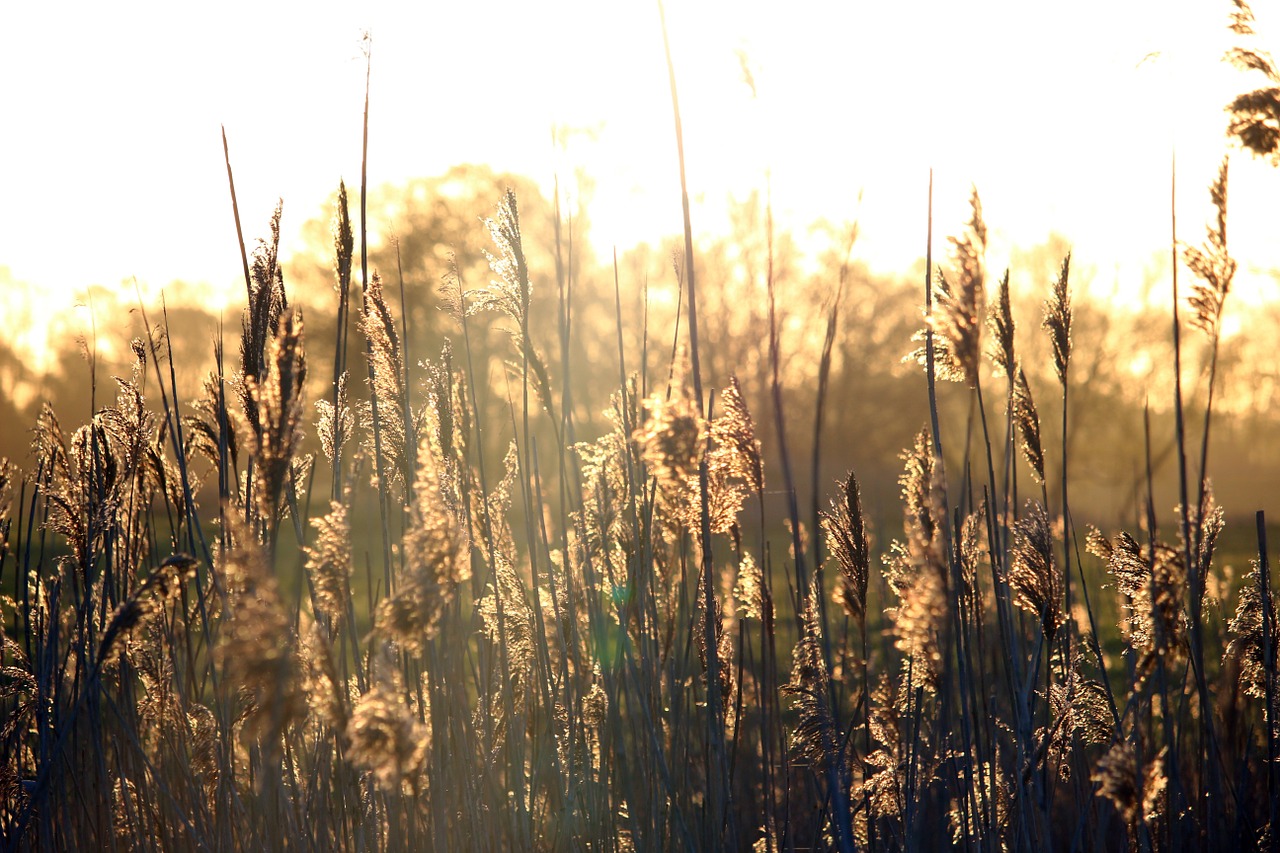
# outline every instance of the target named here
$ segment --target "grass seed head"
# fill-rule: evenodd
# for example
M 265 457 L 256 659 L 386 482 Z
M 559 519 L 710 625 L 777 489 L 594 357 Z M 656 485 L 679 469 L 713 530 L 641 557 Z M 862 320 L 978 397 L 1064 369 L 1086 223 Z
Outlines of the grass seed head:
M 999 288 L 996 302 L 992 305 L 987 318 L 987 325 L 992 337 L 992 345 L 989 354 L 998 371 L 998 375 L 1013 376 L 1017 364 L 1014 339 L 1015 325 L 1012 314 L 1009 284 L 1009 271 L 1006 269 Z
M 1009 572 L 1009 582 L 1015 594 L 1015 602 L 1038 619 L 1047 644 L 1051 648 L 1057 631 L 1063 623 L 1063 581 L 1054 556 L 1054 541 L 1049 518 L 1043 506 L 1035 501 L 1027 501 L 1027 513 L 1014 524 L 1013 557 Z
M 1045 484 L 1045 461 L 1038 414 L 1025 373 L 1019 365 L 1014 386 L 1014 394 L 1011 402 L 1015 421 L 1021 441 L 1020 446 L 1037 484 Z
M 1050 296 L 1045 303 L 1045 313 L 1042 326 L 1049 332 L 1053 351 L 1055 371 L 1061 385 L 1066 386 L 1072 343 L 1071 334 L 1072 314 L 1069 285 L 1070 255 L 1069 251 L 1062 261 L 1059 276 L 1055 281 Z
M 345 730 L 349 758 L 354 766 L 371 774 L 381 789 L 388 793 L 399 793 L 407 786 L 416 791 L 420 783 L 419 778 L 424 768 L 430 741 L 430 730 L 418 720 L 388 676 L 380 675 L 374 687 L 363 695 L 355 705 Z M 391 663 L 384 663 L 383 669 L 392 668 Z
M 313 544 L 305 548 L 307 556 L 306 569 L 311 577 L 318 611 L 326 617 L 335 630 L 344 622 L 350 591 L 350 579 L 352 568 L 352 550 L 351 533 L 346 504 L 335 501 L 330 504 L 330 512 L 311 520 L 316 533 Z
M 834 597 L 850 617 L 860 621 L 865 618 L 865 612 L 870 560 L 870 545 L 863 517 L 859 486 L 855 474 L 850 472 L 844 484 L 840 499 L 831 501 L 831 510 L 822 513 L 822 526 L 827 535 L 827 547 L 836 558 L 838 573 Z
M 1216 212 L 1215 221 L 1208 226 L 1206 241 L 1201 247 L 1183 246 L 1183 259 L 1196 277 L 1188 299 L 1192 311 L 1191 324 L 1216 340 L 1225 303 L 1238 265 L 1229 253 L 1227 243 L 1227 209 L 1228 159 L 1224 157 L 1215 180 L 1210 189 L 1211 200 Z

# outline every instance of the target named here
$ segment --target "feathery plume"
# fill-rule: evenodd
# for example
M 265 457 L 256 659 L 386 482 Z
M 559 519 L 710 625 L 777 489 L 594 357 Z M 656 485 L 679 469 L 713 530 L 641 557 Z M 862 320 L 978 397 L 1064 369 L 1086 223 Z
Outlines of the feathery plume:
M 1013 397 L 1010 402 L 1013 408 L 1014 419 L 1021 439 L 1020 446 L 1037 484 L 1045 484 L 1045 460 L 1040 431 L 1040 424 L 1038 414 L 1025 373 L 1019 365 L 1017 371 Z
M 103 633 L 99 648 L 96 666 L 101 667 L 108 666 L 118 658 L 125 642 L 148 619 L 160 612 L 167 603 L 177 598 L 186 582 L 195 577 L 197 562 L 187 554 L 178 554 L 168 558 L 150 574 L 118 608 Z
M 1062 576 L 1055 563 L 1051 525 L 1044 507 L 1037 501 L 1028 500 L 1026 515 L 1014 524 L 1013 558 L 1008 579 L 1018 605 L 1039 619 L 1047 644 L 1051 647 L 1057 631 L 1064 621 Z
M 962 525 L 959 546 L 960 565 L 961 569 L 960 578 L 962 585 L 961 594 L 968 600 L 976 603 L 979 592 L 978 584 L 979 572 L 988 555 L 987 528 L 987 505 L 985 499 L 980 501 L 978 507 L 965 518 Z
M 861 621 L 865 618 L 865 611 L 870 559 L 869 543 L 863 517 L 859 486 L 855 475 L 851 470 L 843 486 L 843 500 L 832 500 L 830 511 L 821 513 L 821 524 L 827 535 L 828 550 L 836 557 L 838 572 L 834 598 L 851 618 Z
M 316 531 L 315 543 L 304 548 L 307 555 L 306 569 L 312 580 L 317 610 L 325 616 L 335 632 L 343 622 L 346 613 L 352 564 L 352 544 L 347 505 L 333 500 L 328 514 L 314 518 L 311 523 Z
M 1229 623 L 1228 633 L 1231 638 L 1224 652 L 1224 661 L 1230 658 L 1238 659 L 1240 667 L 1239 683 L 1245 695 L 1266 701 L 1267 663 L 1280 660 L 1280 633 L 1276 629 L 1277 611 L 1273 595 L 1264 600 L 1260 561 L 1253 559 L 1245 583 L 1241 586 L 1236 610 Z M 1269 638 L 1271 649 L 1267 648 Z M 1269 623 L 1270 631 L 1265 630 Z
M 237 546 L 221 555 L 218 567 L 228 594 L 230 609 L 223 624 L 222 637 L 215 649 L 215 659 L 224 673 L 228 684 L 235 686 L 246 702 L 246 731 L 251 736 L 260 738 L 264 744 L 275 745 L 288 723 L 306 716 L 307 704 L 301 689 L 291 620 L 281 599 L 277 581 L 260 546 L 241 528 L 231 531 Z M 233 514 L 228 522 L 238 528 Z
M 1129 826 L 1131 841 L 1135 840 L 1140 827 L 1157 817 L 1161 798 L 1167 783 L 1163 767 L 1165 756 L 1164 749 L 1141 769 L 1138 764 L 1136 747 L 1131 743 L 1121 741 L 1114 744 L 1100 759 L 1091 778 L 1099 787 L 1099 792 L 1114 803 Z
M 1227 133 L 1256 155 L 1266 157 L 1274 163 L 1280 162 L 1280 71 L 1270 53 L 1265 50 L 1247 46 L 1248 42 L 1257 38 L 1254 28 L 1256 21 L 1251 8 L 1245 0 L 1234 0 L 1230 30 L 1243 40 L 1228 50 L 1224 58 L 1241 71 L 1261 73 L 1265 81 L 1263 86 L 1237 96 L 1226 108 L 1230 116 Z
M 414 433 L 413 412 L 409 406 L 401 345 L 394 318 L 386 302 L 381 277 L 374 271 L 366 291 L 359 325 L 368 342 L 371 373 L 371 392 L 376 398 L 377 429 L 373 422 L 375 410 L 373 399 L 362 405 L 362 424 L 366 430 L 365 447 L 371 455 L 381 452 L 386 460 L 381 472 L 393 483 L 409 484 L 412 480 L 411 437 Z M 373 474 L 376 480 L 378 472 L 375 467 Z
M 1121 626 L 1131 647 L 1138 653 L 1139 682 L 1152 671 L 1157 655 L 1167 656 L 1181 649 L 1186 626 L 1182 614 L 1182 603 L 1186 588 L 1186 572 L 1181 550 L 1157 541 L 1153 549 L 1149 544 L 1141 545 L 1124 531 L 1108 541 L 1097 529 L 1091 529 L 1087 538 L 1087 550 L 1105 561 L 1108 570 L 1116 580 L 1126 614 Z
M 1207 235 L 1206 242 L 1199 248 L 1187 245 L 1183 247 L 1183 259 L 1198 279 L 1193 282 L 1188 300 L 1192 311 L 1191 323 L 1211 338 L 1216 338 L 1225 302 L 1238 264 L 1229 254 L 1227 243 L 1227 204 L 1228 158 L 1224 157 L 1215 180 L 1210 189 L 1211 199 L 1216 212 L 1216 220 L 1206 228 Z
M 331 225 L 334 253 L 335 291 L 339 293 L 342 304 L 346 303 L 346 290 L 351 277 L 354 244 L 352 223 L 350 218 L 347 192 L 344 181 L 340 179 L 337 205 Z
M 13 486 L 19 475 L 19 470 L 16 465 L 12 464 L 8 457 L 0 456 L 0 564 L 8 551 L 8 537 L 11 521 Z
M 488 707 L 482 702 L 476 709 L 477 719 L 486 714 L 495 720 L 493 749 L 497 750 L 505 740 L 510 722 L 505 715 L 503 693 L 509 693 L 516 713 L 521 713 L 530 697 L 530 683 L 536 656 L 535 645 L 534 615 L 526 597 L 524 586 L 514 566 L 503 551 L 497 550 L 493 555 L 495 581 L 488 588 L 488 594 L 476 601 L 475 609 L 481 620 L 484 632 L 491 642 L 504 650 L 508 662 L 510 683 L 502 683 L 501 668 L 494 669 L 495 689 L 490 692 Z
M 737 376 L 731 376 L 727 386 L 720 396 L 723 415 L 712 420 L 710 427 L 713 448 L 709 460 L 709 467 L 713 475 L 723 469 L 727 476 L 745 482 L 752 492 L 759 493 L 764 489 L 764 477 L 761 445 L 755 434 L 754 422 L 742 394 Z
M 401 792 L 407 784 L 415 794 L 420 784 L 419 777 L 425 765 L 430 740 L 430 730 L 419 722 L 402 697 L 387 672 L 395 668 L 391 662 L 385 661 L 378 667 L 379 673 L 375 686 L 362 696 L 353 709 L 346 728 L 349 758 L 354 766 L 372 774 L 380 788 L 389 793 Z
M 282 269 L 278 262 L 278 256 L 282 202 L 278 202 L 271 218 L 269 228 L 271 237 L 269 241 L 259 240 L 253 255 L 248 292 L 248 304 L 242 319 L 240 378 L 259 377 L 265 366 L 265 357 L 268 341 L 276 336 L 279 319 L 288 308 Z M 241 396 L 248 422 L 253 432 L 260 432 L 256 403 L 242 386 Z
M 760 620 L 764 618 L 766 605 L 763 573 L 750 553 L 744 553 L 738 568 L 737 578 L 733 590 L 733 597 L 741 608 L 741 617 Z
M 303 397 L 307 368 L 303 344 L 303 322 L 300 313 L 292 312 L 285 314 L 272 336 L 265 377 L 245 376 L 246 393 L 257 415 L 250 438 L 257 462 L 255 490 L 259 517 L 264 520 L 277 519 L 281 502 L 281 493 L 290 472 L 294 452 L 301 443 L 303 435 L 302 427 Z
M 696 478 L 704 440 L 705 424 L 699 416 L 690 390 L 682 381 L 677 384 L 670 400 L 656 394 L 644 402 L 645 418 L 643 425 L 636 430 L 634 438 L 641 449 L 643 459 L 648 463 L 661 486 L 674 491 L 684 490 L 690 477 Z
M 332 463 L 336 456 L 340 458 L 343 449 L 353 433 L 355 417 L 348 403 L 347 381 L 348 373 L 344 370 L 338 380 L 336 404 L 322 399 L 314 402 L 318 412 L 317 421 L 317 433 L 321 443 L 322 450 L 327 460 Z
M 499 279 L 490 283 L 488 287 L 466 292 L 465 297 L 470 303 L 467 307 L 468 315 L 484 310 L 495 310 L 506 315 L 523 328 L 531 295 L 531 286 L 528 267 L 523 248 L 518 205 L 514 191 L 508 188 L 499 204 L 495 216 L 486 219 L 485 224 L 498 251 L 496 255 L 486 251 L 485 255 L 492 269 Z
M 1072 312 L 1069 287 L 1069 271 L 1071 255 L 1069 251 L 1062 261 L 1059 277 L 1055 280 L 1050 297 L 1045 302 L 1045 314 L 1042 325 L 1050 334 L 1054 357 L 1055 370 L 1060 383 L 1065 387 L 1071 352 L 1071 334 Z
M 724 605 L 717 595 L 706 596 L 703 579 L 700 574 L 697 593 L 695 600 L 702 601 L 710 599 L 713 610 L 712 617 L 717 656 L 720 663 L 717 671 L 723 708 L 733 694 L 735 686 L 735 676 L 732 667 L 726 664 L 733 659 L 733 634 L 725 629 L 726 618 Z M 702 669 L 702 680 L 705 685 L 708 666 L 708 648 L 706 626 L 706 607 L 698 607 L 694 618 L 693 633 L 697 640 L 700 661 Z
M 182 418 L 182 423 L 190 448 L 202 455 L 216 467 L 220 462 L 222 436 L 225 435 L 226 446 L 229 468 L 233 469 L 238 466 L 239 454 L 239 442 L 234 420 L 225 416 L 228 411 L 224 384 L 212 370 L 202 379 L 202 393 L 191 405 L 196 414 Z
M 394 595 L 382 601 L 377 610 L 375 625 L 380 635 L 412 653 L 422 654 L 427 642 L 436 636 L 445 609 L 454 598 L 459 585 L 470 577 L 470 567 L 466 557 L 467 542 L 461 525 L 442 496 L 438 464 L 429 436 L 424 436 L 419 451 L 420 461 L 416 478 L 409 526 L 404 535 L 405 572 Z
M 818 609 L 817 596 L 822 594 L 816 583 L 816 575 L 815 582 L 806 593 L 803 608 L 803 632 L 792 652 L 793 656 L 790 681 L 780 689 L 782 693 L 791 697 L 799 718 L 791 738 L 793 751 L 816 769 L 825 769 L 834 757 L 835 727 L 830 700 L 830 674 L 826 667 L 822 649 L 822 627 Z
M 905 506 L 905 542 L 894 541 L 885 560 L 886 581 L 899 602 L 897 607 L 888 610 L 895 637 L 895 646 L 905 655 L 904 674 L 910 673 L 909 693 L 921 688 L 934 692 L 941 669 L 942 656 L 938 640 L 945 627 L 948 590 L 948 572 L 941 536 L 946 521 L 942 508 L 942 481 L 934 459 L 931 439 L 926 428 L 917 435 L 913 449 L 904 454 L 905 468 L 900 480 Z
M 984 257 L 987 240 L 986 226 L 982 219 L 980 198 L 975 187 L 970 195 L 971 216 L 963 236 L 950 238 L 956 277 L 954 287 L 940 266 L 936 272 L 935 307 L 927 320 L 934 333 L 935 364 L 938 377 L 951 381 L 962 381 L 971 387 L 977 384 L 981 350 L 981 334 L 984 317 Z M 921 347 L 909 357 L 926 364 L 926 354 Z M 912 339 L 923 342 L 928 336 L 921 330 Z
M 1014 340 L 1015 326 L 1012 314 L 1009 284 L 1009 272 L 1007 268 L 1000 284 L 996 301 L 992 305 L 987 318 L 987 324 L 992 337 L 992 345 L 989 352 L 991 359 L 996 366 L 999 375 L 1013 376 L 1017 365 Z

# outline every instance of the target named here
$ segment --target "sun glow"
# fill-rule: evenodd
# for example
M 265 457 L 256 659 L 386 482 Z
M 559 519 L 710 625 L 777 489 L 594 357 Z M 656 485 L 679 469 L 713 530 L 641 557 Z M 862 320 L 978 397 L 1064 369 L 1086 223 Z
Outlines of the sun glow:
M 356 11 L 333 2 L 298 10 L 233 3 L 193 25 L 158 5 L 64 16 L 39 3 L 8 9 L 1 62 L 6 78 L 39 81 L 4 91 L 6 113 L 20 116 L 26 132 L 4 137 L 0 261 L 41 293 L 40 315 L 64 311 L 90 284 L 155 288 L 186 280 L 215 308 L 236 304 L 242 283 L 218 129 L 227 127 L 246 237 L 251 244 L 278 198 L 284 198 L 284 251 L 298 248 L 297 225 L 320 212 L 339 175 L 357 184 L 364 73 L 361 32 L 372 30 L 369 182 L 376 184 L 442 172 L 454 162 L 481 162 L 527 174 L 587 210 L 593 242 L 602 252 L 679 233 L 678 174 L 660 30 L 655 9 L 565 0 L 556 3 L 431 6 L 382 1 Z M 904 273 L 923 255 L 927 179 L 935 170 L 935 233 L 946 234 L 964 220 L 969 185 L 980 188 L 991 229 L 990 267 L 1001 269 L 1010 252 L 1062 233 L 1103 285 L 1136 299 L 1153 257 L 1168 249 L 1171 157 L 1177 151 L 1182 239 L 1197 240 L 1208 209 L 1206 187 L 1225 148 L 1223 104 L 1248 83 L 1220 59 L 1229 41 L 1226 4 L 1137 2 L 1118 9 L 1099 0 L 1048 13 L 1010 2 L 922 4 L 907 22 L 898 8 L 802 2 L 780 15 L 770 3 L 671 4 L 667 12 L 681 101 L 694 226 L 701 233 L 726 233 L 730 199 L 770 191 L 777 227 L 801 231 L 817 219 L 860 224 L 856 258 L 883 272 Z M 1237 298 L 1250 303 L 1274 296 L 1276 169 L 1237 154 L 1231 187 L 1233 252 L 1241 259 Z M 34 341 L 25 318 L 35 307 L 5 317 L 9 339 Z

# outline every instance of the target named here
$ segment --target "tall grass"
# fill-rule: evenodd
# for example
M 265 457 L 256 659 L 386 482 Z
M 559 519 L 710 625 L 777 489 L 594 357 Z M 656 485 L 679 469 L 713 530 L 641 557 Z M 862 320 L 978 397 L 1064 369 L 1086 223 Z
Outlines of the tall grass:
M 608 400 L 570 400 L 575 321 L 571 225 L 552 247 L 527 245 L 514 192 L 495 201 L 491 284 L 470 287 L 455 268 L 437 297 L 454 321 L 453 340 L 435 357 L 411 360 L 403 278 L 398 309 L 367 257 L 364 177 L 358 227 L 341 186 L 334 216 L 335 338 L 311 343 L 278 263 L 280 210 L 245 263 L 246 297 L 237 363 L 226 373 L 221 338 L 199 399 L 180 399 L 163 314 L 146 326 L 114 400 L 69 434 L 50 408 L 38 418 L 28 470 L 0 461 L 3 821 L 7 849 L 517 849 L 998 850 L 1276 847 L 1276 613 L 1262 514 L 1257 514 L 1258 560 L 1230 603 L 1207 596 L 1225 516 L 1212 500 L 1207 453 L 1215 375 L 1212 365 L 1198 461 L 1175 521 L 1180 543 L 1163 542 L 1151 494 L 1141 530 L 1077 531 L 1068 502 L 1070 475 L 1091 463 L 1068 454 L 1073 314 L 1069 256 L 1044 304 L 1062 413 L 1062 453 L 1052 458 L 1022 363 L 1006 274 L 988 308 L 984 224 L 978 195 L 945 263 L 933 268 L 931 195 L 920 359 L 928 376 L 919 437 L 903 452 L 901 535 L 876 542 L 855 473 L 821 470 L 822 409 L 840 303 L 860 296 L 842 281 L 829 302 L 812 465 L 830 494 L 802 521 L 786 437 L 809 417 L 786 406 L 769 220 L 769 413 L 752 412 L 736 380 L 704 387 L 693 244 L 685 190 L 684 327 L 650 347 L 648 323 L 630 330 L 615 262 L 616 390 Z M 1203 248 L 1174 247 L 1199 279 L 1188 306 L 1216 361 L 1221 314 L 1235 266 L 1226 249 L 1226 165 L 1210 192 L 1217 216 Z M 541 293 L 529 271 L 532 252 L 557 257 L 556 326 L 548 337 L 530 319 Z M 506 371 L 494 377 L 478 364 L 474 336 L 489 322 L 509 333 Z M 777 516 L 764 488 L 777 460 L 785 502 Z M 606 428 L 582 438 L 583 406 L 604 409 Z M 770 418 L 778 441 L 767 457 L 755 425 Z M 1120 624 L 1102 624 L 1096 603 L 1114 596 Z M 944 418 L 942 399 L 964 398 L 967 419 Z M 325 365 L 323 394 L 307 398 L 316 359 Z M 362 369 L 368 392 L 349 397 L 352 373 Z M 350 294 L 360 228 L 360 294 Z M 307 452 L 307 430 L 316 431 L 322 465 Z M 993 397 L 982 381 L 993 373 L 1005 380 Z M 1175 288 L 1175 353 L 1183 345 Z

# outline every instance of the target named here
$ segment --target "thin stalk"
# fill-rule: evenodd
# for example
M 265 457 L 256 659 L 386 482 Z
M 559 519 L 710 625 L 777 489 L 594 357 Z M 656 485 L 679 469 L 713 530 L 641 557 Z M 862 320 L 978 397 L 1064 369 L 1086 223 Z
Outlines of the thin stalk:
M 238 246 L 242 262 L 244 279 L 246 286 L 246 293 L 251 296 L 251 278 L 239 212 L 232 169 L 229 158 L 229 148 L 225 128 L 223 124 L 221 131 L 224 154 L 235 224 Z
M 1208 804 L 1221 802 L 1217 747 L 1212 717 L 1213 706 L 1204 674 L 1202 619 L 1203 580 L 1198 551 L 1201 521 L 1198 510 L 1193 523 L 1189 497 L 1181 371 L 1181 338 L 1179 308 L 1176 197 L 1176 157 L 1171 162 L 1171 230 L 1173 327 L 1176 447 L 1181 505 L 1179 521 L 1181 526 L 1185 564 L 1188 571 L 1190 615 L 1189 626 L 1191 664 L 1201 708 L 1199 716 L 1200 740 L 1197 761 L 1209 777 L 1209 788 L 1201 793 L 1202 813 L 1206 818 L 1203 842 L 1212 850 L 1215 845 L 1215 822 Z
M 1265 516 L 1263 510 L 1258 510 L 1255 517 L 1259 554 L 1258 566 L 1263 628 L 1263 661 L 1265 677 L 1264 693 L 1265 697 L 1264 715 L 1266 730 L 1268 764 L 1267 777 L 1270 850 L 1275 851 L 1280 850 L 1280 834 L 1275 831 L 1280 813 L 1280 781 L 1277 777 L 1277 761 L 1280 754 L 1280 747 L 1275 716 L 1277 696 L 1277 670 L 1275 656 L 1275 639 L 1277 627 L 1274 623 L 1273 595 L 1271 587 Z
M 372 344 L 367 337 L 365 346 L 375 447 L 375 471 L 378 482 L 378 503 L 383 553 L 383 576 L 385 594 L 391 595 L 394 589 L 392 574 L 391 541 L 389 525 L 390 501 L 382 442 L 379 407 L 387 401 L 380 401 L 376 386 Z M 371 65 L 371 48 L 367 48 L 363 120 L 360 201 L 360 237 L 362 300 L 363 312 L 367 315 L 369 311 L 368 289 L 367 190 L 369 100 Z
M 730 836 L 726 840 L 720 832 L 731 796 L 728 785 L 727 766 L 719 689 L 721 664 L 716 641 L 717 613 L 714 601 L 714 575 L 708 499 L 708 471 L 705 456 L 699 466 L 699 486 L 701 510 L 700 545 L 705 599 L 704 640 L 707 662 L 707 718 L 710 752 L 708 774 L 711 790 L 711 818 L 708 824 L 708 840 L 716 850 L 727 840 L 733 845 L 734 826 L 729 824 Z M 685 272 L 689 294 L 688 314 L 691 366 L 699 415 L 705 415 L 699 354 L 697 294 L 694 270 L 692 233 L 682 127 L 675 72 L 662 0 L 657 1 L 671 96 L 680 176 L 685 249 Z

